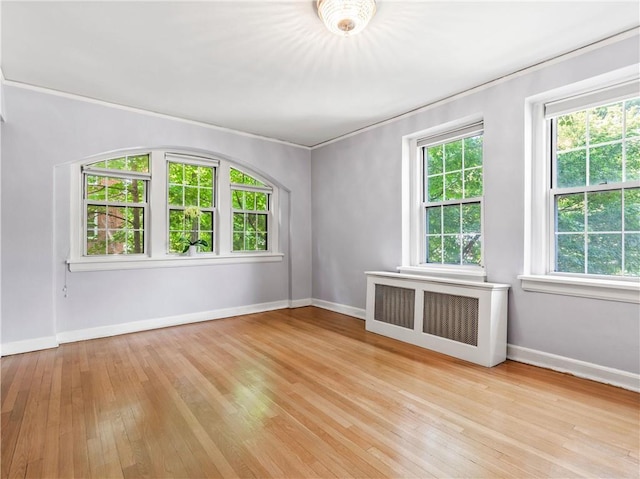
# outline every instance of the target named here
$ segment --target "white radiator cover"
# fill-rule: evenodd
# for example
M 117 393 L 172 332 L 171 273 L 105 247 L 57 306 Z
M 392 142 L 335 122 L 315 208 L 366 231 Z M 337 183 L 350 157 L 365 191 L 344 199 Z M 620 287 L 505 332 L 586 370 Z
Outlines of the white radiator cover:
M 366 330 L 488 367 L 494 366 L 506 360 L 507 347 L 507 305 L 509 285 L 482 282 L 458 280 L 428 276 L 386 272 L 367 272 Z

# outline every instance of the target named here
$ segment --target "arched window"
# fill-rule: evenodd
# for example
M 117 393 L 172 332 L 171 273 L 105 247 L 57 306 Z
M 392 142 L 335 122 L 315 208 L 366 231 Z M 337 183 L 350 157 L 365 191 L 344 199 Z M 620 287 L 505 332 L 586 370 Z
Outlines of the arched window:
M 72 180 L 72 237 L 69 264 L 71 270 L 123 269 L 225 262 L 266 261 L 281 261 L 278 238 L 278 188 L 259 174 L 228 160 L 180 151 L 153 150 L 131 152 L 94 158 L 75 165 Z

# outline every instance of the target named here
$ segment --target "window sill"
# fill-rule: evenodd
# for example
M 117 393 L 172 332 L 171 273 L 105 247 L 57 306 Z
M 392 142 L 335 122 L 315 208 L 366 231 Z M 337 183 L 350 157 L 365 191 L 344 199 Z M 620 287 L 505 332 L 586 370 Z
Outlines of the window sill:
M 519 275 L 518 277 L 521 281 L 522 290 L 528 291 L 591 298 L 640 304 L 640 281 L 611 280 L 605 279 L 583 278 L 549 275 Z
M 483 267 L 475 266 L 467 266 L 429 265 L 422 265 L 420 266 L 401 266 L 397 267 L 397 271 L 404 274 L 421 275 L 433 276 L 458 280 L 481 282 L 486 282 L 486 273 Z
M 85 257 L 67 260 L 68 267 L 70 272 L 120 270 L 176 267 L 203 266 L 222 264 L 249 263 L 278 262 L 283 260 L 284 254 L 280 253 L 242 253 L 231 255 L 208 255 L 204 254 L 196 256 L 169 256 L 157 258 L 141 257 L 109 257 L 93 258 Z

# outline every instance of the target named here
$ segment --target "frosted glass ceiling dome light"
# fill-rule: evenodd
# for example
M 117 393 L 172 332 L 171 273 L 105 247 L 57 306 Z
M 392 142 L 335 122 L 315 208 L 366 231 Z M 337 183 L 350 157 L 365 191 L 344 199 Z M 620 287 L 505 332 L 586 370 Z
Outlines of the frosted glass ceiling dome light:
M 329 31 L 342 36 L 348 36 L 356 34 L 364 29 L 376 12 L 376 5 L 375 0 L 317 0 L 317 7 L 319 16 L 325 24 Z

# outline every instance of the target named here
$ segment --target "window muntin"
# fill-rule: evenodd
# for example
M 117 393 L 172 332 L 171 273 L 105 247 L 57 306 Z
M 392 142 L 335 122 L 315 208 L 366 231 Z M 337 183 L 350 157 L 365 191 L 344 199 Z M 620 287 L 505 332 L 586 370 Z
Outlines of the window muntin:
M 483 141 L 481 125 L 477 125 L 446 135 L 440 135 L 437 141 L 424 140 L 420 142 L 422 157 L 423 185 L 422 199 L 424 251 L 421 255 L 422 261 L 427 264 L 482 265 L 482 220 L 483 170 Z
M 236 252 L 259 251 L 269 251 L 269 245 L 270 202 L 272 189 L 264 183 L 249 175 L 234 168 L 230 168 L 232 222 L 233 228 L 232 251 Z
M 214 252 L 215 185 L 216 169 L 212 166 L 206 166 L 187 162 L 167 161 L 167 168 L 168 214 L 169 220 L 168 225 L 169 253 L 181 253 L 188 247 L 189 243 L 194 243 L 198 240 L 203 240 L 204 244 L 200 243 L 196 246 L 200 252 Z M 200 215 L 192 219 L 185 216 L 185 210 L 189 207 L 195 207 Z
M 86 164 L 82 167 L 83 189 L 84 233 L 83 254 L 87 256 L 140 255 L 146 253 L 146 221 L 148 208 L 149 154 L 143 155 L 128 156 Z
M 640 155 L 640 98 L 632 98 L 576 111 L 554 117 L 549 120 L 551 144 L 552 180 L 551 194 L 553 210 L 552 221 L 551 268 L 553 272 L 613 276 L 640 276 Z

